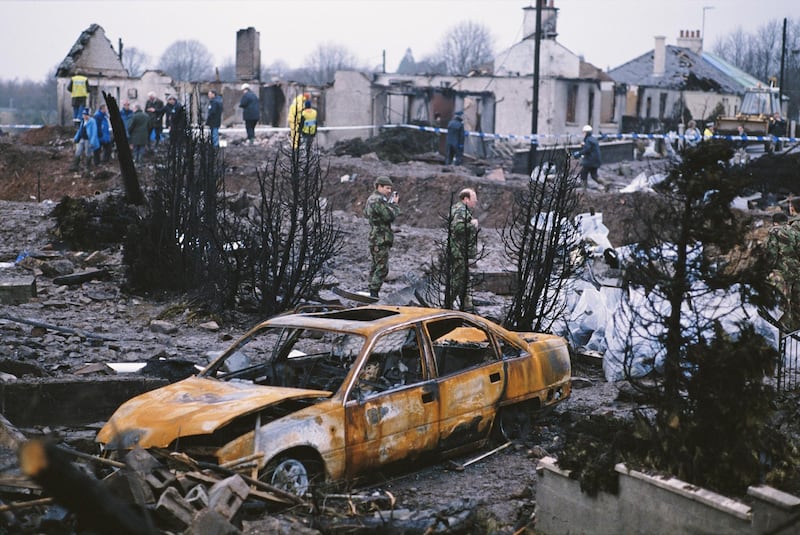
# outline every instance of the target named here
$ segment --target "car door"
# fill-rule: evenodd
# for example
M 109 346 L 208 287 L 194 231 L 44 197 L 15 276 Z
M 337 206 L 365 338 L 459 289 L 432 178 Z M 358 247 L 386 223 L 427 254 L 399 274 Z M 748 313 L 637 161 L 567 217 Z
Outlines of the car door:
M 426 326 L 431 342 L 438 377 L 436 381 L 438 385 L 440 418 L 439 427 L 439 448 L 447 450 L 482 439 L 488 436 L 500 400 L 503 394 L 506 380 L 506 371 L 493 343 L 489 331 L 477 324 L 456 316 L 427 322 Z
M 411 327 L 384 334 L 375 341 L 368 355 L 355 375 L 345 403 L 345 429 L 347 465 L 346 471 L 349 477 L 371 468 L 408 458 L 436 448 L 438 440 L 438 428 L 439 400 L 436 383 L 430 379 L 424 358 L 424 353 L 417 328 Z

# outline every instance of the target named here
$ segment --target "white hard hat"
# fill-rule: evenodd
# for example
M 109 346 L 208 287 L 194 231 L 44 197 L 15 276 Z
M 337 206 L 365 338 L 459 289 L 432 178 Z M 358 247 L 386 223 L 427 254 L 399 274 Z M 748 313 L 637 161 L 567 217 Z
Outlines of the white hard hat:
M 588 132 L 592 132 L 593 129 L 591 125 L 585 125 L 582 129 L 583 132 L 586 133 Z
M 250 88 L 249 84 L 245 83 L 241 85 L 241 90 L 249 90 Z

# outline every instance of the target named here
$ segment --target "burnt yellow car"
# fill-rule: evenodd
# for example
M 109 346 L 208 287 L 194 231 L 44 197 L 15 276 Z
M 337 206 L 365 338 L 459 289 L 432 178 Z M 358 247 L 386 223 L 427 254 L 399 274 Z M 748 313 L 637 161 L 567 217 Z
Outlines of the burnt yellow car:
M 571 368 L 566 340 L 554 335 L 512 332 L 478 316 L 456 311 L 413 307 L 368 306 L 334 311 L 280 315 L 255 326 L 197 375 L 136 397 L 120 406 L 96 437 L 104 450 L 121 452 L 137 447 L 183 452 L 195 459 L 232 466 L 244 460 L 255 460 L 254 472 L 267 483 L 301 496 L 316 482 L 349 480 L 372 469 L 431 453 L 446 455 L 485 444 L 495 432 L 505 434 L 510 426 L 570 396 Z

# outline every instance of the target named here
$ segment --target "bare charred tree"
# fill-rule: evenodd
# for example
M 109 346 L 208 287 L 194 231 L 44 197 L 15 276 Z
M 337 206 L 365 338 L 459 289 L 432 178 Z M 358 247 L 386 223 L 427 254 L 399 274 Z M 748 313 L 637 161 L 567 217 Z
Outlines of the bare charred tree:
M 446 66 L 447 74 L 459 75 L 464 74 L 491 60 L 493 56 L 493 40 L 490 32 L 487 27 L 479 23 L 471 21 L 466 21 L 458 24 L 449 29 L 441 40 L 433 57 L 433 62 L 442 62 Z
M 315 296 L 324 283 L 324 265 L 341 249 L 341 232 L 333 223 L 331 210 L 325 207 L 322 197 L 323 175 L 318 151 L 314 146 L 301 143 L 294 150 L 289 143 L 283 147 L 269 165 L 258 173 L 259 195 L 251 214 L 246 217 L 244 231 L 239 240 L 243 251 L 242 271 L 243 275 L 242 298 L 255 303 L 259 311 L 270 315 L 293 308 L 303 300 Z
M 222 255 L 225 245 L 220 242 L 220 227 L 218 217 L 224 219 L 218 200 L 218 193 L 222 187 L 224 164 L 218 152 L 204 135 L 203 128 L 195 132 L 187 131 L 182 144 L 171 144 L 165 156 L 159 156 L 152 184 L 147 194 L 146 213 L 139 224 L 130 228 L 125 242 L 124 257 L 127 268 L 127 282 L 132 288 L 142 290 L 159 290 L 190 291 L 202 288 L 208 300 L 218 302 L 223 299 L 213 294 L 226 291 L 219 289 L 217 277 L 224 278 L 225 270 Z
M 117 148 L 118 159 L 125 189 L 126 199 L 130 204 L 140 205 L 144 203 L 144 195 L 140 186 L 135 166 L 133 160 L 123 120 L 120 114 L 118 105 L 115 98 L 104 91 L 102 94 L 108 108 L 110 120 L 114 137 L 114 141 Z
M 570 287 L 571 276 L 574 269 L 572 255 L 578 245 L 579 235 L 573 218 L 576 214 L 578 177 L 566 164 L 559 169 L 553 164 L 547 163 L 536 168 L 535 174 L 528 183 L 527 191 L 518 196 L 502 232 L 506 255 L 516 267 L 516 289 L 504 323 L 507 327 L 517 330 L 543 332 L 549 330 L 556 319 L 565 308 L 564 294 Z M 555 161 L 555 150 L 545 161 Z

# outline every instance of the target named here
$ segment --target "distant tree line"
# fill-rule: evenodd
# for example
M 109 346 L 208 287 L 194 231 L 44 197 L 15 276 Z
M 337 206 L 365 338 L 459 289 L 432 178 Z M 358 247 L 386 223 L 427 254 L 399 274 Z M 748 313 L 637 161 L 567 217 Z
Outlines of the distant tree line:
M 17 79 L 7 80 L 0 80 L 0 112 L 6 109 L 14 111 L 14 122 L 21 124 L 48 124 L 56 122 L 56 112 L 57 108 L 55 68 L 53 68 L 44 81 L 21 80 Z
M 741 27 L 716 42 L 712 50 L 715 54 L 755 77 L 766 82 L 773 80 L 776 86 L 780 84 L 781 60 L 783 40 L 783 19 L 775 19 L 768 22 L 752 33 L 746 33 Z M 784 54 L 784 71 L 782 93 L 790 98 L 789 107 L 789 117 L 796 118 L 800 107 L 800 18 L 787 19 L 786 40 Z

